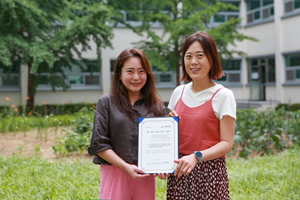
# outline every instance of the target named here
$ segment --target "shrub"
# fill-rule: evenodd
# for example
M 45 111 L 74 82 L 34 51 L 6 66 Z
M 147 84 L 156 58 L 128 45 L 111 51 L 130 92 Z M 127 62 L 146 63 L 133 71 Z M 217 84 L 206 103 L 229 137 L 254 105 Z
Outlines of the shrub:
M 58 139 L 58 144 L 54 145 L 53 148 L 55 153 L 59 155 L 66 155 L 72 153 L 72 152 L 81 153 L 85 152 L 89 146 L 92 133 L 93 125 L 93 117 L 94 112 L 90 111 L 88 111 L 82 116 L 72 122 L 70 126 L 66 129 L 65 130 L 67 133 L 66 137 Z
M 240 157 L 247 157 L 252 154 L 264 155 L 265 154 L 271 154 L 279 152 L 288 147 L 293 143 L 299 143 L 299 118 L 300 112 L 289 112 L 285 111 L 284 107 L 279 108 L 281 109 L 275 110 L 259 111 L 253 108 L 242 110 L 237 110 L 237 120 L 236 127 L 235 142 L 232 154 L 238 155 Z

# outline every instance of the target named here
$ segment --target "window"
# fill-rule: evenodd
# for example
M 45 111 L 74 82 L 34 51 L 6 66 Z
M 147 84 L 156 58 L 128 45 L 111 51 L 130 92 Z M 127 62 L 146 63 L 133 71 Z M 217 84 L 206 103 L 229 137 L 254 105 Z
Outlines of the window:
M 269 83 L 275 83 L 276 81 L 276 75 L 275 62 L 275 58 L 270 58 L 266 60 L 267 62 L 267 73 L 266 82 Z
M 250 60 L 249 76 L 249 80 L 254 79 L 253 77 L 253 73 L 255 74 L 256 72 L 257 76 L 256 80 L 260 79 L 261 83 L 264 84 L 268 84 L 273 85 L 276 81 L 275 59 L 273 56 L 272 57 L 254 58 Z
M 285 55 L 286 75 L 286 80 L 289 81 L 300 81 L 300 53 L 295 53 L 293 54 L 289 54 Z
M 156 85 L 158 88 L 169 87 L 174 87 L 176 84 L 175 80 L 176 76 L 174 72 L 170 71 L 164 72 L 158 71 L 154 71 L 153 69 L 153 74 L 155 75 L 156 81 Z
M 239 59 L 234 59 L 232 60 L 226 60 L 222 61 L 222 66 L 225 74 L 226 75 L 217 81 L 219 81 L 225 83 L 240 83 L 241 65 L 241 60 Z
M 12 63 L 12 66 L 8 66 L 10 67 L 3 65 L 0 61 L 0 88 L 2 89 L 7 88 L 5 89 L 20 88 L 20 62 L 16 61 Z
M 300 12 L 300 0 L 285 0 L 284 5 L 284 9 L 285 13 L 287 13 L 299 10 Z
M 100 78 L 100 68 L 98 62 L 94 60 L 90 60 L 86 65 L 82 62 L 78 63 L 81 65 L 72 65 L 70 69 L 57 62 L 54 65 L 53 70 L 48 70 L 48 69 L 41 73 L 37 74 L 38 89 L 49 88 L 51 87 L 51 83 L 55 82 L 58 83 L 64 83 L 72 87 L 69 89 L 75 89 L 86 88 L 84 89 L 93 88 L 99 88 L 101 83 Z M 64 72 L 65 78 L 61 72 L 62 71 Z
M 235 18 L 235 19 L 239 17 L 239 9 L 231 9 L 230 8 L 226 10 L 221 12 L 218 12 L 218 14 L 213 16 L 210 22 L 209 26 L 212 27 L 216 27 L 225 22 L 231 19 L 231 18 Z M 239 6 L 240 2 L 234 2 L 226 1 L 222 3 L 225 3 L 230 4 L 236 6 L 238 8 L 239 8 Z
M 247 22 L 250 23 L 262 21 L 264 21 L 268 19 L 273 19 L 274 13 L 274 9 L 273 0 L 250 0 L 252 1 L 247 1 Z

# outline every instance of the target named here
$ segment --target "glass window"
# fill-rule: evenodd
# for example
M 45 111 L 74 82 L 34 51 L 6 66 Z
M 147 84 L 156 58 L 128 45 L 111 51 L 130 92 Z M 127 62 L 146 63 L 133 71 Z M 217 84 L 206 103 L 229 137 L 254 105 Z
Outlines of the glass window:
M 223 70 L 225 74 L 226 75 L 219 79 L 217 80 L 221 82 L 235 83 L 239 83 L 241 81 L 240 78 L 241 60 L 239 59 L 234 59 L 232 60 L 222 60 L 222 64 Z
M 258 11 L 256 12 L 254 12 L 254 20 L 260 19 L 260 12 Z
M 172 76 L 169 74 L 160 74 L 159 78 L 160 76 L 159 80 L 160 78 L 160 82 L 171 82 L 172 80 L 171 81 Z
M 6 66 L 2 63 L 0 61 L 0 87 L 9 87 L 7 88 L 14 87 L 19 87 L 20 85 L 20 70 L 21 66 L 20 62 L 16 60 L 17 61 L 13 61 L 11 66 Z
M 273 0 L 255 0 L 251 1 L 247 1 L 247 22 L 250 23 L 261 20 L 268 19 L 273 16 L 274 16 L 274 11 Z
M 70 85 L 71 84 L 83 84 L 83 76 L 81 75 L 69 75 L 68 77 Z
M 296 53 L 292 54 L 289 54 L 285 56 L 286 72 L 286 77 L 287 81 L 300 81 L 300 53 Z
M 224 70 L 240 70 L 241 60 L 224 60 L 226 61 L 222 61 L 222 65 Z
M 230 4 L 236 6 L 238 8 L 239 8 L 240 2 L 228 2 Z M 239 10 L 228 8 L 230 9 L 225 10 L 228 12 L 239 12 Z M 224 2 L 224 3 L 228 3 L 226 2 Z
M 247 1 L 247 10 L 250 11 L 248 10 L 253 10 L 260 7 L 260 0 L 250 0 L 252 1 Z
M 0 86 L 19 86 L 19 76 L 15 76 L 10 75 L 6 76 L 0 76 L 1 80 L 0 78 L 1 82 L 0 80 Z
M 226 75 L 224 76 L 217 80 L 220 81 L 226 81 L 227 80 L 227 76 Z
M 291 54 L 286 56 L 286 66 L 291 67 L 296 66 L 300 66 L 300 53 L 296 54 Z
M 48 83 L 48 76 L 46 75 L 38 75 L 36 76 L 36 80 L 38 84 L 39 85 L 47 85 Z
M 71 85 L 71 89 L 81 88 L 88 86 L 100 86 L 100 65 L 98 61 L 94 60 L 86 60 L 82 61 L 79 61 L 79 65 L 71 64 L 71 68 L 63 66 L 63 64 L 57 61 L 54 65 L 53 70 L 49 70 L 49 68 L 40 73 L 36 76 L 37 78 L 38 88 L 44 88 L 51 87 L 51 83 L 57 83 L 61 84 L 61 82 L 65 82 L 66 84 Z M 64 73 L 65 77 L 62 76 L 62 70 Z
M 212 16 L 208 24 L 208 27 L 214 28 L 212 27 L 217 27 L 223 23 L 233 18 L 235 19 L 239 17 L 239 8 L 240 2 L 230 2 L 226 1 L 221 3 L 229 4 L 235 6 L 236 6 L 237 9 L 229 8 L 223 10 L 217 13 L 215 14 L 217 15 Z
M 294 3 L 294 8 L 296 9 L 300 8 L 300 0 L 295 0 Z
M 300 69 L 297 69 L 296 72 L 296 79 L 300 79 Z
M 217 15 L 215 16 L 214 17 L 214 22 L 225 22 L 225 15 Z
M 268 61 L 267 70 L 267 82 L 272 82 L 272 83 L 276 81 L 276 77 L 275 62 L 275 58 L 271 58 L 266 61 Z
M 129 21 L 134 22 L 138 22 L 139 20 L 139 19 L 132 15 L 128 13 L 126 13 L 126 21 L 129 22 Z
M 114 65 L 116 61 L 115 59 L 111 59 L 110 62 L 110 71 L 113 72 L 114 72 Z
M 273 4 L 273 0 L 263 0 L 263 6 L 270 5 L 268 4 Z

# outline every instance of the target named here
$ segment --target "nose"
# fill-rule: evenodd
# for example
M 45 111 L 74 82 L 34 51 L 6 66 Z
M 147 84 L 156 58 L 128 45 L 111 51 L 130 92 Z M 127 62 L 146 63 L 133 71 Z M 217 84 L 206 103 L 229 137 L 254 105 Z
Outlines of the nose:
M 190 64 L 198 64 L 197 58 L 196 57 L 192 57 L 192 63 Z
M 135 80 L 138 80 L 139 78 L 139 77 L 138 73 L 134 73 L 132 78 Z

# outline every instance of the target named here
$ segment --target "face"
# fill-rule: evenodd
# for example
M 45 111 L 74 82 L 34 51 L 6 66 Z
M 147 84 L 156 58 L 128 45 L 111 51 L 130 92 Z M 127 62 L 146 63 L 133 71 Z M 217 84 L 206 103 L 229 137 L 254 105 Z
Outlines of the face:
M 146 83 L 147 79 L 147 75 L 142 65 L 140 58 L 136 57 L 131 57 L 125 61 L 124 64 L 124 65 L 121 71 L 121 76 L 120 78 L 123 84 L 128 91 L 129 96 L 132 94 L 138 94 L 141 92 L 140 91 Z
M 186 71 L 193 81 L 207 79 L 209 79 L 209 72 L 211 68 L 208 58 L 205 54 L 203 50 L 202 46 L 200 42 L 195 42 L 191 44 L 191 45 L 187 50 L 184 56 L 184 62 Z

